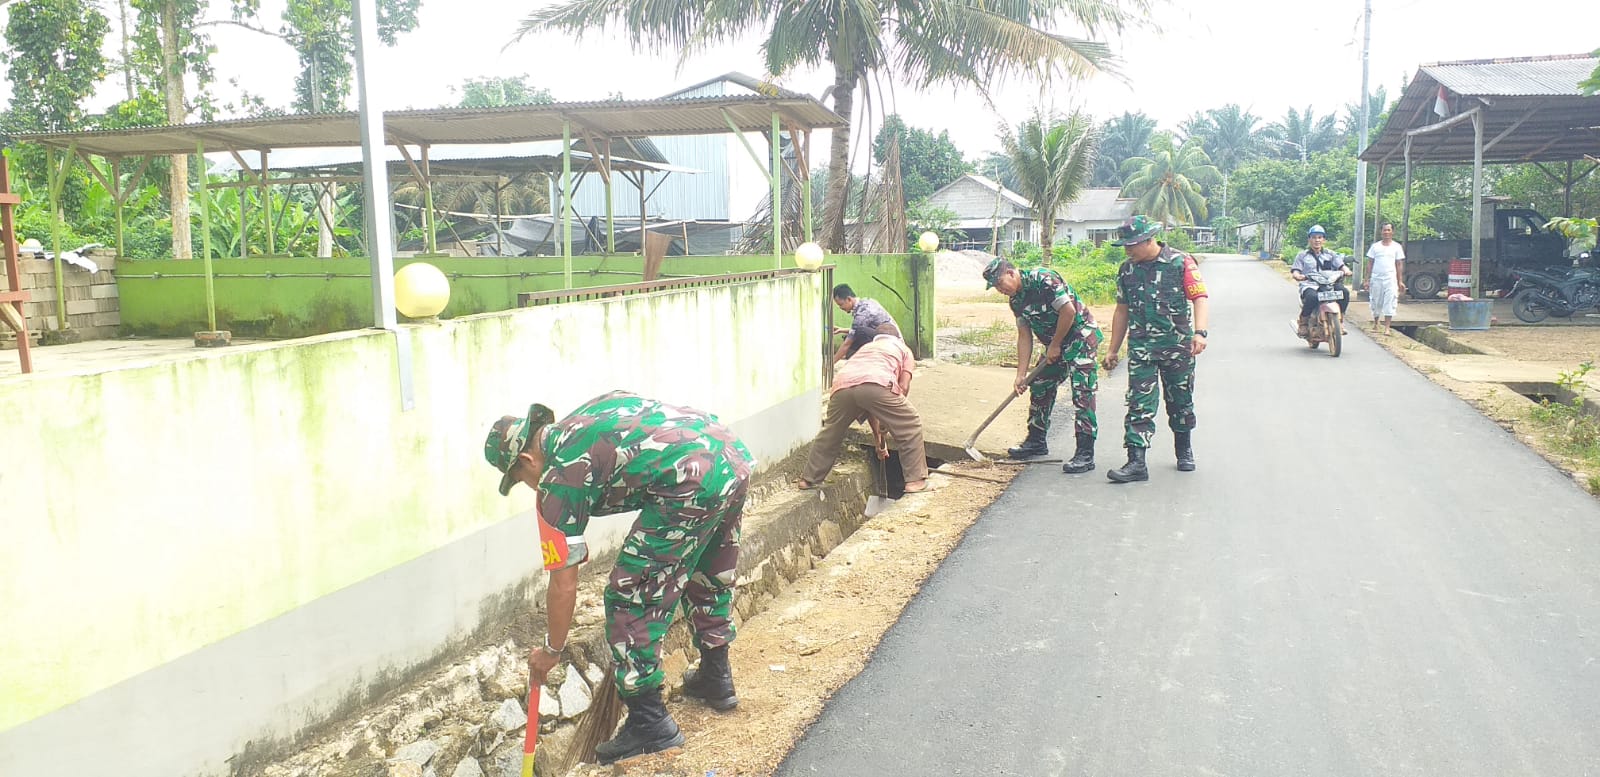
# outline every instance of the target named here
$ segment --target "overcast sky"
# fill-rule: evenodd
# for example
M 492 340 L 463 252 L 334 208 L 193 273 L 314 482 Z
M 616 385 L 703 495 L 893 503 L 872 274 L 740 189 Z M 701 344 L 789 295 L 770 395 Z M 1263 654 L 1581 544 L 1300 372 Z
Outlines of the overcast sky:
M 1312 4 L 1257 0 L 1190 0 L 1161 7 L 1160 32 L 1139 31 L 1111 42 L 1123 62 L 1127 83 L 1099 76 L 1088 83 L 1058 87 L 1043 98 L 1037 85 L 1013 81 L 996 94 L 994 110 L 972 91 L 943 89 L 926 94 L 896 87 L 893 106 L 911 125 L 946 130 L 969 157 L 998 147 L 995 128 L 1004 120 L 1016 121 L 1044 98 L 1063 110 L 1081 106 L 1099 118 L 1142 109 L 1168 129 L 1195 111 L 1235 102 L 1271 121 L 1292 106 L 1339 114 L 1360 95 L 1361 2 L 1349 0 Z M 541 2 L 519 3 L 500 0 L 423 0 L 419 28 L 376 56 L 373 90 L 385 108 L 436 107 L 457 101 L 451 89 L 469 77 L 526 74 L 561 100 L 602 99 L 617 91 L 629 98 L 650 98 L 731 70 L 763 76 L 757 38 L 692 57 L 679 67 L 677 55 L 635 52 L 611 34 L 591 34 L 578 43 L 548 32 L 511 43 L 517 22 Z M 1391 96 L 1419 64 L 1446 60 L 1581 53 L 1600 45 L 1592 24 L 1594 0 L 1526 0 L 1476 12 L 1453 0 L 1374 0 L 1370 64 L 1372 87 L 1388 86 Z M 297 65 L 292 51 L 280 41 L 234 27 L 209 27 L 216 45 L 217 91 L 224 102 L 238 91 L 230 81 L 280 107 L 289 104 Z M 817 95 L 832 81 L 829 73 L 797 72 L 779 79 L 788 88 Z M 262 0 L 261 26 L 278 29 L 283 0 Z M 104 85 L 93 106 L 99 109 L 120 97 L 121 81 L 114 74 Z

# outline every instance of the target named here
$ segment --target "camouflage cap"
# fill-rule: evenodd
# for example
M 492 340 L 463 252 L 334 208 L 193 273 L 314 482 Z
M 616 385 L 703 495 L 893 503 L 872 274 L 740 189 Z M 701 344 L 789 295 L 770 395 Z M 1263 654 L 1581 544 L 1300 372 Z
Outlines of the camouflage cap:
M 986 283 L 986 288 L 993 288 L 997 279 L 1005 271 L 1013 268 L 1013 264 L 1003 258 L 995 258 L 985 268 L 982 275 Z
M 531 405 L 525 417 L 505 416 L 494 423 L 488 434 L 484 447 L 485 459 L 503 474 L 498 490 L 502 496 L 507 495 L 512 486 L 517 482 L 511 471 L 519 454 L 526 450 L 533 433 L 554 420 L 553 411 L 544 405 L 535 403 Z
M 1117 238 L 1111 241 L 1112 245 L 1123 246 L 1136 244 L 1154 237 L 1160 230 L 1161 226 L 1159 222 L 1155 221 L 1144 215 L 1134 215 L 1126 220 L 1119 226 Z

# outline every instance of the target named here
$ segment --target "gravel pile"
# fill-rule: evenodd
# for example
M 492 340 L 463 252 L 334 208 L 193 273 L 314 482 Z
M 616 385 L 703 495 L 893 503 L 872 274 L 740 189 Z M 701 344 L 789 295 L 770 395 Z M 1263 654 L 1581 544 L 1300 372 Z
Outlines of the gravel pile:
M 984 287 L 982 271 L 994 257 L 987 252 L 976 250 L 964 250 L 962 251 L 939 251 L 935 258 L 936 285 L 940 288 L 953 288 Z

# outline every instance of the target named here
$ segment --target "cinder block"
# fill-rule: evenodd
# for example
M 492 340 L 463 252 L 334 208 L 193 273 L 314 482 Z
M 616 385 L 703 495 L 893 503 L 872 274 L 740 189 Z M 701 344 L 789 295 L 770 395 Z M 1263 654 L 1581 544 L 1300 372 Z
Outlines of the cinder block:
M 96 313 L 91 316 L 91 326 L 102 327 L 116 328 L 120 327 L 120 312 L 107 312 L 105 313 Z
M 24 259 L 21 263 L 21 272 L 28 274 L 43 274 L 53 276 L 53 262 L 39 259 Z
M 72 299 L 70 293 L 66 306 L 68 315 L 71 316 L 82 314 L 89 314 L 97 312 L 96 301 L 87 299 Z
M 110 284 L 98 284 L 90 287 L 91 293 L 91 297 L 95 299 L 118 298 L 119 294 L 118 286 L 114 283 Z
M 67 301 L 87 301 L 91 299 L 90 294 L 90 286 L 82 285 L 67 284 L 64 289 Z

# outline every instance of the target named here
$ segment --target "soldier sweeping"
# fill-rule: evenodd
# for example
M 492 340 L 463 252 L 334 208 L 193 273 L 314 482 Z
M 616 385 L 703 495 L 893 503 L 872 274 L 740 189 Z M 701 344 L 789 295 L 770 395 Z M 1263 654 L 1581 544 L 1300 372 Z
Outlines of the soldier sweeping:
M 1109 480 L 1120 483 L 1148 480 L 1146 452 L 1154 436 L 1158 384 L 1163 390 L 1170 426 L 1174 433 L 1177 469 L 1190 472 L 1196 467 L 1191 445 L 1191 434 L 1196 422 L 1193 398 L 1196 358 L 1207 346 L 1208 294 L 1195 259 L 1154 239 L 1160 225 L 1140 214 L 1123 222 L 1114 244 L 1124 246 L 1128 257 L 1119 269 L 1115 310 L 1109 351 L 1103 361 L 1108 373 L 1118 364 L 1118 352 L 1126 336 L 1128 343 L 1129 368 L 1125 433 L 1128 461 L 1123 467 L 1108 471 Z
M 612 653 L 615 683 L 629 711 L 619 735 L 595 748 L 602 764 L 682 746 L 684 739 L 662 700 L 661 644 L 681 599 L 701 656 L 700 669 L 685 676 L 684 694 L 723 711 L 737 705 L 728 659 L 728 646 L 734 637 L 731 609 L 738 556 L 741 519 L 754 461 L 746 447 L 713 415 L 617 391 L 589 400 L 559 422 L 544 405 L 534 404 L 524 417 L 507 416 L 494 424 L 485 443 L 485 456 L 503 475 L 499 489 L 504 496 L 517 481 L 536 489 L 544 567 L 551 572 L 546 597 L 548 632 L 544 645 L 531 650 L 530 669 L 536 678 L 551 670 L 563 653 L 575 607 L 579 565 L 590 557 L 583 535 L 591 516 L 640 511 L 620 551 L 604 595 L 607 641 Z
M 1098 372 L 1095 360 L 1102 335 L 1091 312 L 1057 272 L 1044 267 L 1020 271 L 1004 258 L 992 260 L 983 273 L 987 285 L 1007 296 L 1017 324 L 1017 365 L 1016 393 L 1031 390 L 1026 440 L 1007 452 L 1014 460 L 1038 457 L 1048 454 L 1047 435 L 1059 385 L 1070 380 L 1075 416 L 1076 452 L 1063 466 L 1064 473 L 1082 473 L 1094 469 L 1094 443 L 1097 435 L 1096 396 Z M 1046 346 L 1045 366 L 1030 384 L 1026 382 L 1035 337 Z

